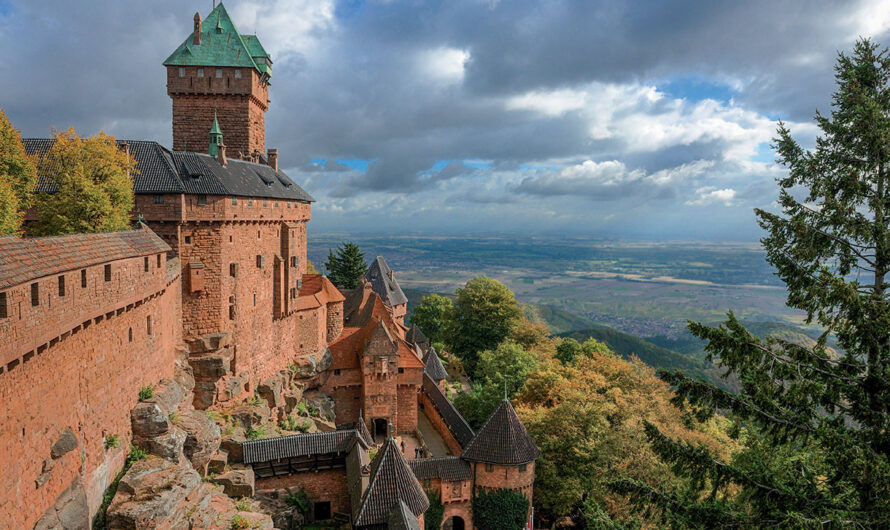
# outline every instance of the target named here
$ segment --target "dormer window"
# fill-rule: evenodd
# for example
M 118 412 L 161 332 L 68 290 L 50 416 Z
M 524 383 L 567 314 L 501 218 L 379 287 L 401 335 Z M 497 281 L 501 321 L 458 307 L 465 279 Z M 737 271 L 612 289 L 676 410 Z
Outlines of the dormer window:
M 178 77 L 180 78 L 184 78 L 185 76 L 185 68 L 181 67 L 179 67 L 178 70 Z
M 223 76 L 223 70 L 219 68 L 217 68 L 215 72 L 215 77 L 218 78 L 222 78 Z
M 204 69 L 202 68 L 198 68 L 197 71 L 197 77 L 202 78 L 204 77 Z
M 197 197 L 197 204 L 200 206 L 207 205 L 207 198 L 206 194 L 198 194 Z

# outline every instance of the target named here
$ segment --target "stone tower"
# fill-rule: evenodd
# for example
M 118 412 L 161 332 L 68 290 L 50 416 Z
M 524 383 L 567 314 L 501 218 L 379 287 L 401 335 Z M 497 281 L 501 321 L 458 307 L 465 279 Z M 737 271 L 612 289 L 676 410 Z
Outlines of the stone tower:
M 207 132 L 212 126 L 216 114 L 221 132 L 225 137 L 229 157 L 255 159 L 265 150 L 265 115 L 269 102 L 268 93 L 271 75 L 271 59 L 255 35 L 243 35 L 239 33 L 221 2 L 202 22 L 199 14 L 195 14 L 193 32 L 163 63 L 167 70 L 167 90 L 173 104 L 173 149 L 177 151 L 205 151 L 207 143 Z

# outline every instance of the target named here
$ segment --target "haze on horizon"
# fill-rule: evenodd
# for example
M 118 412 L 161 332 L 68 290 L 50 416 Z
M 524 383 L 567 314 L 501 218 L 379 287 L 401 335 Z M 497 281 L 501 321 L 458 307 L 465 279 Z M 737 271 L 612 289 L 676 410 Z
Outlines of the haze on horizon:
M 561 234 L 660 239 L 754 240 L 760 236 L 751 208 L 770 207 L 776 197 L 775 177 L 782 174 L 768 145 L 780 118 L 806 146 L 814 140 L 813 112 L 829 112 L 836 52 L 850 49 L 859 36 L 890 45 L 890 1 L 688 2 L 671 6 L 663 2 L 600 1 L 452 0 L 438 2 L 302 0 L 230 0 L 225 4 L 242 33 L 257 33 L 274 60 L 266 145 L 279 148 L 282 167 L 318 200 L 313 209 L 312 233 L 332 232 Z M 190 33 L 194 11 L 207 15 L 211 2 L 160 0 L 153 2 L 30 0 L 0 0 L 0 77 L 0 105 L 25 137 L 48 136 L 54 127 L 93 134 L 103 129 L 119 138 L 148 139 L 171 145 L 170 108 L 161 61 Z

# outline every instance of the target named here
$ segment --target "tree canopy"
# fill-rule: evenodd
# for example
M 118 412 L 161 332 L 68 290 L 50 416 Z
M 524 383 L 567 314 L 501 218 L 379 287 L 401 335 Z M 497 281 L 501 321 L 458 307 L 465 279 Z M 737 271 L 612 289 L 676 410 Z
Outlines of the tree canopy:
M 614 483 L 617 492 L 632 494 L 644 508 L 661 510 L 666 523 L 684 527 L 886 527 L 890 522 L 890 307 L 887 278 L 890 264 L 890 55 L 872 42 L 862 39 L 850 54 L 840 54 L 835 69 L 837 86 L 830 115 L 817 114 L 815 120 L 821 132 L 813 150 L 802 149 L 782 122 L 773 146 L 789 173 L 778 180 L 780 212 L 756 210 L 758 222 L 768 235 L 761 240 L 769 262 L 787 286 L 787 306 L 805 311 L 809 322 L 820 324 L 827 332 L 813 347 L 776 339 L 758 340 L 732 315 L 718 328 L 690 322 L 690 331 L 707 342 L 708 357 L 741 381 L 741 391 L 735 395 L 675 371 L 660 376 L 676 388 L 676 405 L 689 404 L 700 417 L 725 409 L 749 434 L 745 449 L 727 461 L 702 447 L 679 441 L 652 424 L 645 427 L 653 449 L 678 472 L 709 492 L 699 497 L 677 488 L 661 489 L 628 478 Z M 842 351 L 834 355 L 824 347 L 827 333 L 835 334 Z
M 133 181 L 135 162 L 117 144 L 113 136 L 107 135 L 103 132 L 94 137 L 82 138 L 72 129 L 55 133 L 55 143 L 38 163 L 42 173 L 51 177 L 56 192 L 35 194 L 34 204 L 37 215 L 37 221 L 30 233 L 41 236 L 91 232 L 103 232 L 123 230 L 131 227 L 131 213 L 134 204 Z
M 16 234 L 20 231 L 24 215 L 31 204 L 37 181 L 37 169 L 31 157 L 26 153 L 18 131 L 13 127 L 4 112 L 0 109 L 0 235 Z
M 410 316 L 410 323 L 416 325 L 432 343 L 440 343 L 444 341 L 446 328 L 453 311 L 453 304 L 450 298 L 434 294 L 430 294 L 423 297 L 418 305 L 414 307 Z
M 497 280 L 484 276 L 478 276 L 467 282 L 464 288 L 457 289 L 452 315 L 447 332 L 447 341 L 453 353 L 459 357 L 469 373 L 473 376 L 479 352 L 494 349 L 504 340 L 520 320 L 522 313 L 511 291 Z
M 338 287 L 342 289 L 353 289 L 361 285 L 362 278 L 368 268 L 365 262 L 365 257 L 358 245 L 351 242 L 344 242 L 339 245 L 336 250 L 329 248 L 329 255 L 325 265 L 327 272 L 328 279 Z

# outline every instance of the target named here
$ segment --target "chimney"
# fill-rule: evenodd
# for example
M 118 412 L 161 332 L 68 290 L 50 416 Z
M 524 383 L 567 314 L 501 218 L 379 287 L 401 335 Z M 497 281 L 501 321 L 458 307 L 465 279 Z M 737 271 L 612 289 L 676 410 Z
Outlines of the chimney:
M 218 145 L 217 154 L 218 161 L 222 166 L 226 166 L 227 164 L 225 149 L 225 145 L 221 143 Z
M 201 45 L 201 20 L 200 15 L 197 11 L 194 16 L 193 45 Z
M 268 164 L 273 170 L 278 171 L 277 149 L 271 148 L 267 150 L 267 158 Z

